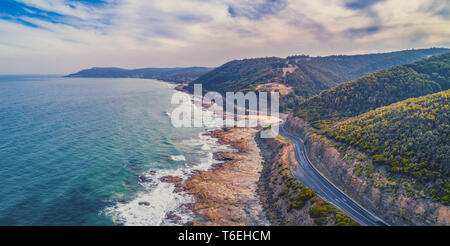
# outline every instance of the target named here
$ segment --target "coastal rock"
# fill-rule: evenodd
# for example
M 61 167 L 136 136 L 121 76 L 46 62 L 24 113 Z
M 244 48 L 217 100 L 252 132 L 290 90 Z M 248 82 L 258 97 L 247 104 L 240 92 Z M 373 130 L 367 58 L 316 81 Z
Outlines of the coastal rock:
M 184 180 L 180 177 L 174 176 L 165 176 L 160 178 L 160 181 L 166 183 L 170 183 L 175 185 L 175 189 L 174 192 L 180 192 L 184 190 L 183 181 Z
M 165 177 L 161 177 L 160 180 L 161 182 L 170 183 L 176 184 L 181 182 L 182 180 L 182 178 L 174 176 L 163 176 Z
M 195 227 L 202 226 L 206 226 L 202 223 L 198 222 L 194 222 L 190 221 L 192 222 L 188 222 L 184 224 L 184 226 Z
M 221 129 L 210 132 L 209 135 L 210 136 L 218 139 L 220 144 L 226 145 L 230 145 L 233 148 L 240 152 L 246 152 L 250 150 L 252 146 L 250 146 L 250 143 L 246 137 L 240 136 L 237 134 L 233 134 L 240 130 L 244 130 L 246 128 L 224 128 L 226 129 Z
M 189 225 L 228 226 L 268 225 L 269 223 L 266 218 L 258 193 L 258 183 L 262 167 L 261 163 L 262 159 L 260 152 L 256 145 L 254 138 L 258 130 L 250 128 L 231 128 L 225 131 L 221 129 L 208 133 L 211 137 L 218 138 L 218 143 L 229 145 L 237 150 L 233 152 L 219 152 L 214 154 L 214 158 L 225 162 L 213 166 L 209 171 L 197 171 L 192 174 L 184 184 L 184 190 L 195 197 L 195 203 L 192 203 L 192 211 L 201 217 L 201 221 L 194 221 Z
M 150 203 L 148 202 L 142 201 L 144 202 L 141 202 L 137 203 L 141 206 L 150 206 Z
M 171 222 L 171 223 L 178 224 L 179 222 L 182 218 L 176 214 L 172 211 L 171 211 L 167 213 L 165 219 Z
M 222 161 L 229 161 L 234 160 L 234 158 L 233 153 L 227 152 L 215 152 L 214 154 L 213 152 L 213 157 L 215 160 Z
M 152 182 L 152 178 L 147 174 L 142 174 L 144 175 L 139 176 L 139 181 L 145 183 Z

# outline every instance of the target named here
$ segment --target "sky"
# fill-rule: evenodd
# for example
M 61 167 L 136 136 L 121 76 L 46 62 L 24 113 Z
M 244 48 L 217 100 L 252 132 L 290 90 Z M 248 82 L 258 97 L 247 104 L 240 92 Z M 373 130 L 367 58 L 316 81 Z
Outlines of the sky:
M 0 0 L 0 74 L 66 74 L 92 67 L 118 67 L 129 68 L 202 66 L 215 67 L 234 59 L 274 56 L 283 57 L 299 54 L 318 55 L 349 54 L 381 52 L 417 48 L 450 47 L 450 2 L 446 0 L 14 0 Z

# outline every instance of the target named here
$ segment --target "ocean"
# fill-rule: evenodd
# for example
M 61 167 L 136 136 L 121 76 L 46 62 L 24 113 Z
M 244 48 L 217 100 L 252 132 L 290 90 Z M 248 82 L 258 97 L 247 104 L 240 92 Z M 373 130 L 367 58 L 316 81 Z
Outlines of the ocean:
M 171 174 L 186 178 L 192 170 L 209 168 L 214 162 L 211 153 L 225 147 L 217 145 L 214 139 L 203 135 L 205 128 L 173 128 L 170 119 L 170 112 L 178 105 L 170 105 L 170 99 L 174 91 L 174 85 L 160 81 L 140 79 L 102 79 L 66 78 L 59 76 L 28 76 L 0 76 L 0 225 L 170 225 L 187 223 L 194 216 L 185 205 L 193 200 L 186 194 L 172 192 L 175 188 L 173 184 L 161 182 L 160 178 Z M 167 214 L 176 214 L 179 219 L 175 222 L 167 219 Z

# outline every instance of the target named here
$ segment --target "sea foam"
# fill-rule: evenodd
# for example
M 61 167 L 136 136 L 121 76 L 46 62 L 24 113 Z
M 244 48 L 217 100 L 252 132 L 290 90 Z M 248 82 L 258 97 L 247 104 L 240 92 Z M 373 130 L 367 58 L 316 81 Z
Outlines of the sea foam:
M 182 140 L 181 145 L 188 146 L 193 152 L 188 155 L 174 155 L 169 157 L 173 161 L 186 163 L 183 167 L 176 169 L 156 169 L 147 171 L 140 176 L 140 184 L 143 189 L 136 194 L 133 200 L 126 202 L 119 202 L 113 206 L 106 208 L 104 212 L 112 217 L 116 225 L 135 226 L 160 226 L 183 225 L 193 220 L 194 215 L 187 205 L 194 202 L 194 198 L 190 195 L 181 191 L 175 192 L 176 188 L 174 184 L 161 181 L 161 178 L 169 176 L 178 177 L 184 182 L 195 171 L 204 171 L 209 169 L 215 164 L 220 162 L 213 159 L 213 153 L 219 151 L 233 151 L 231 147 L 218 144 L 218 140 L 206 134 L 206 130 L 199 133 L 196 138 Z M 212 127 L 207 130 L 212 130 Z
M 178 156 L 170 156 L 171 160 L 176 161 L 186 161 L 186 160 L 185 156 L 181 155 L 176 155 Z

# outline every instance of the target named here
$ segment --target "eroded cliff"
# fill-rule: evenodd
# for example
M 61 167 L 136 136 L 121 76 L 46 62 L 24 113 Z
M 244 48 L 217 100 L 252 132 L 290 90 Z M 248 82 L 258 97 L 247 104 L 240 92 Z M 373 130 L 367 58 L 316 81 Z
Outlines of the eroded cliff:
M 260 191 L 262 200 L 266 215 L 273 225 L 285 225 L 308 226 L 318 225 L 339 226 L 353 226 L 358 224 L 345 214 L 340 212 L 335 208 L 318 198 L 313 190 L 304 186 L 304 185 L 292 176 L 291 171 L 297 169 L 292 144 L 280 136 L 273 139 L 262 139 L 257 135 L 256 140 L 264 158 L 263 170 L 260 179 Z
M 314 129 L 304 120 L 297 118 L 290 118 L 287 123 L 289 131 L 303 139 L 310 159 L 317 168 L 329 179 L 346 193 L 367 209 L 392 225 L 450 225 L 450 211 L 449 207 L 433 201 L 424 195 L 421 191 L 414 189 L 415 184 L 406 177 L 396 177 L 391 175 L 381 166 L 374 165 L 371 160 L 365 154 L 350 148 L 341 148 L 338 143 L 332 141 L 323 136 L 316 134 Z

